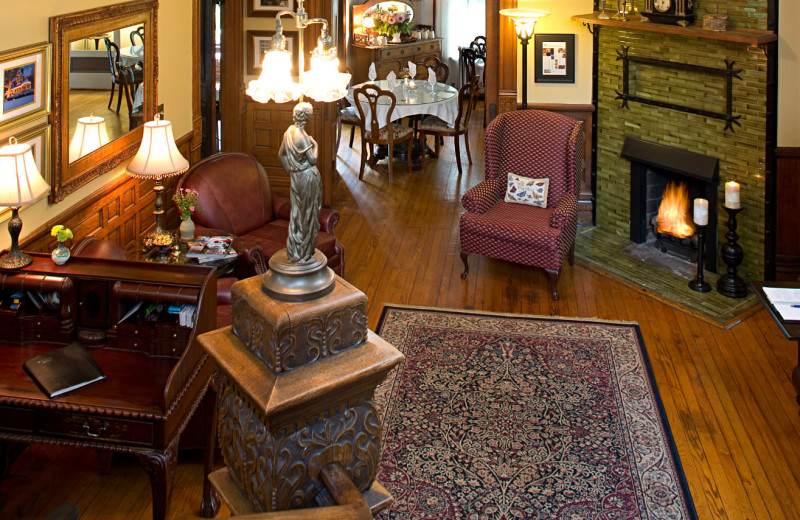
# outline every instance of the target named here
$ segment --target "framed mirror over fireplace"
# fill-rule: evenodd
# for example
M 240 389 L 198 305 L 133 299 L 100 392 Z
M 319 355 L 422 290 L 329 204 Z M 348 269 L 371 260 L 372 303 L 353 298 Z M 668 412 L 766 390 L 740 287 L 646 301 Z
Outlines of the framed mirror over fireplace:
M 653 241 L 655 246 L 664 252 L 696 264 L 697 237 L 692 220 L 692 203 L 695 198 L 703 198 L 709 201 L 708 225 L 704 235 L 705 252 L 704 267 L 706 271 L 717 272 L 718 219 L 717 215 L 719 174 L 719 162 L 716 158 L 633 137 L 625 138 L 621 156 L 630 161 L 630 240 L 638 244 Z M 672 221 L 667 225 L 666 218 Z

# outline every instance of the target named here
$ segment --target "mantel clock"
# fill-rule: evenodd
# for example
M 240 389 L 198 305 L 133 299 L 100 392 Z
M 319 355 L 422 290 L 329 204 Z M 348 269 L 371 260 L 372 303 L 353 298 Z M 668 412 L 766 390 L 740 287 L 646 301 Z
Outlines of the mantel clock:
M 676 24 L 685 27 L 693 23 L 695 16 L 693 12 L 693 0 L 644 0 L 644 5 L 640 12 L 642 17 L 642 21 L 667 24 Z

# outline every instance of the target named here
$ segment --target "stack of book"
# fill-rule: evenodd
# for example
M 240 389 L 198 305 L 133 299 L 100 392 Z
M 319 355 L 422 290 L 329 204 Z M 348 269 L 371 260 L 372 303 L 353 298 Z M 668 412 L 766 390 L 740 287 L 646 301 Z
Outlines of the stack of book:
M 236 258 L 239 254 L 232 248 L 233 236 L 198 236 L 196 240 L 188 242 L 189 249 L 186 254 L 186 258 L 195 258 L 198 263 L 206 263 L 226 259 Z

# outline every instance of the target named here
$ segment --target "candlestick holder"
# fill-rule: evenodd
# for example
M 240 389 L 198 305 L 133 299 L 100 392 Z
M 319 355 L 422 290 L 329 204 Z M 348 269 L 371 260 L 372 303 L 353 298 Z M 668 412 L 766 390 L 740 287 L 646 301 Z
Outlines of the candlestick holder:
M 704 236 L 706 225 L 700 225 L 695 222 L 695 226 L 697 241 L 697 274 L 695 279 L 689 282 L 688 287 L 697 292 L 706 293 L 704 292 L 709 292 L 713 289 L 710 284 L 704 280 L 704 255 L 705 243 Z
M 740 265 L 743 259 L 743 251 L 741 247 L 737 242 L 739 237 L 736 232 L 737 226 L 736 217 L 742 208 L 730 208 L 724 205 L 723 207 L 728 214 L 728 231 L 725 236 L 727 242 L 721 246 L 721 255 L 722 259 L 727 266 L 727 272 L 717 281 L 717 290 L 724 295 L 733 298 L 741 298 L 747 296 L 747 287 L 743 280 L 737 275 L 737 266 Z
M 599 15 L 598 14 L 598 19 L 608 19 L 610 18 L 608 14 L 606 12 L 606 0 L 602 0 L 602 9 Z

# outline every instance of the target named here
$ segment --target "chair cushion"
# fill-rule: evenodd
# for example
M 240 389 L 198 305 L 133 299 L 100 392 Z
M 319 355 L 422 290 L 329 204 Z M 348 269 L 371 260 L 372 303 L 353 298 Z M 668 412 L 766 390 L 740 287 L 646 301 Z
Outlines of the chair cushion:
M 288 235 L 289 222 L 282 219 L 278 219 L 267 224 L 259 228 L 239 237 L 245 244 L 251 244 L 261 246 L 264 256 L 268 258 L 272 256 L 277 251 L 286 247 L 286 242 Z M 317 235 L 316 247 L 328 258 L 334 257 L 337 254 L 336 249 L 336 240 L 334 236 L 321 231 Z
M 547 198 L 549 178 L 535 179 L 508 172 L 507 177 L 507 187 L 504 202 L 524 204 L 543 208 L 547 208 Z
M 349 107 L 342 109 L 339 116 L 342 123 L 356 125 L 360 124 L 360 119 L 355 107 L 349 106 Z
M 461 216 L 461 235 L 481 236 L 507 243 L 511 249 L 522 245 L 526 249 L 537 249 L 551 251 L 557 251 L 559 247 L 559 240 L 562 230 L 550 228 L 550 222 L 553 209 L 503 202 L 499 202 L 483 214 L 466 213 Z
M 455 132 L 456 130 L 454 127 L 450 126 L 443 120 L 435 116 L 426 116 L 419 123 L 418 129 L 423 132 Z M 461 121 L 460 130 L 462 131 L 466 131 L 466 121 Z
M 392 128 L 394 132 L 393 140 L 398 140 L 404 137 L 413 132 L 413 130 L 411 127 L 398 123 L 392 123 Z M 378 139 L 383 141 L 388 140 L 388 126 L 381 129 L 379 133 Z M 367 139 L 372 139 L 370 132 L 366 132 Z

